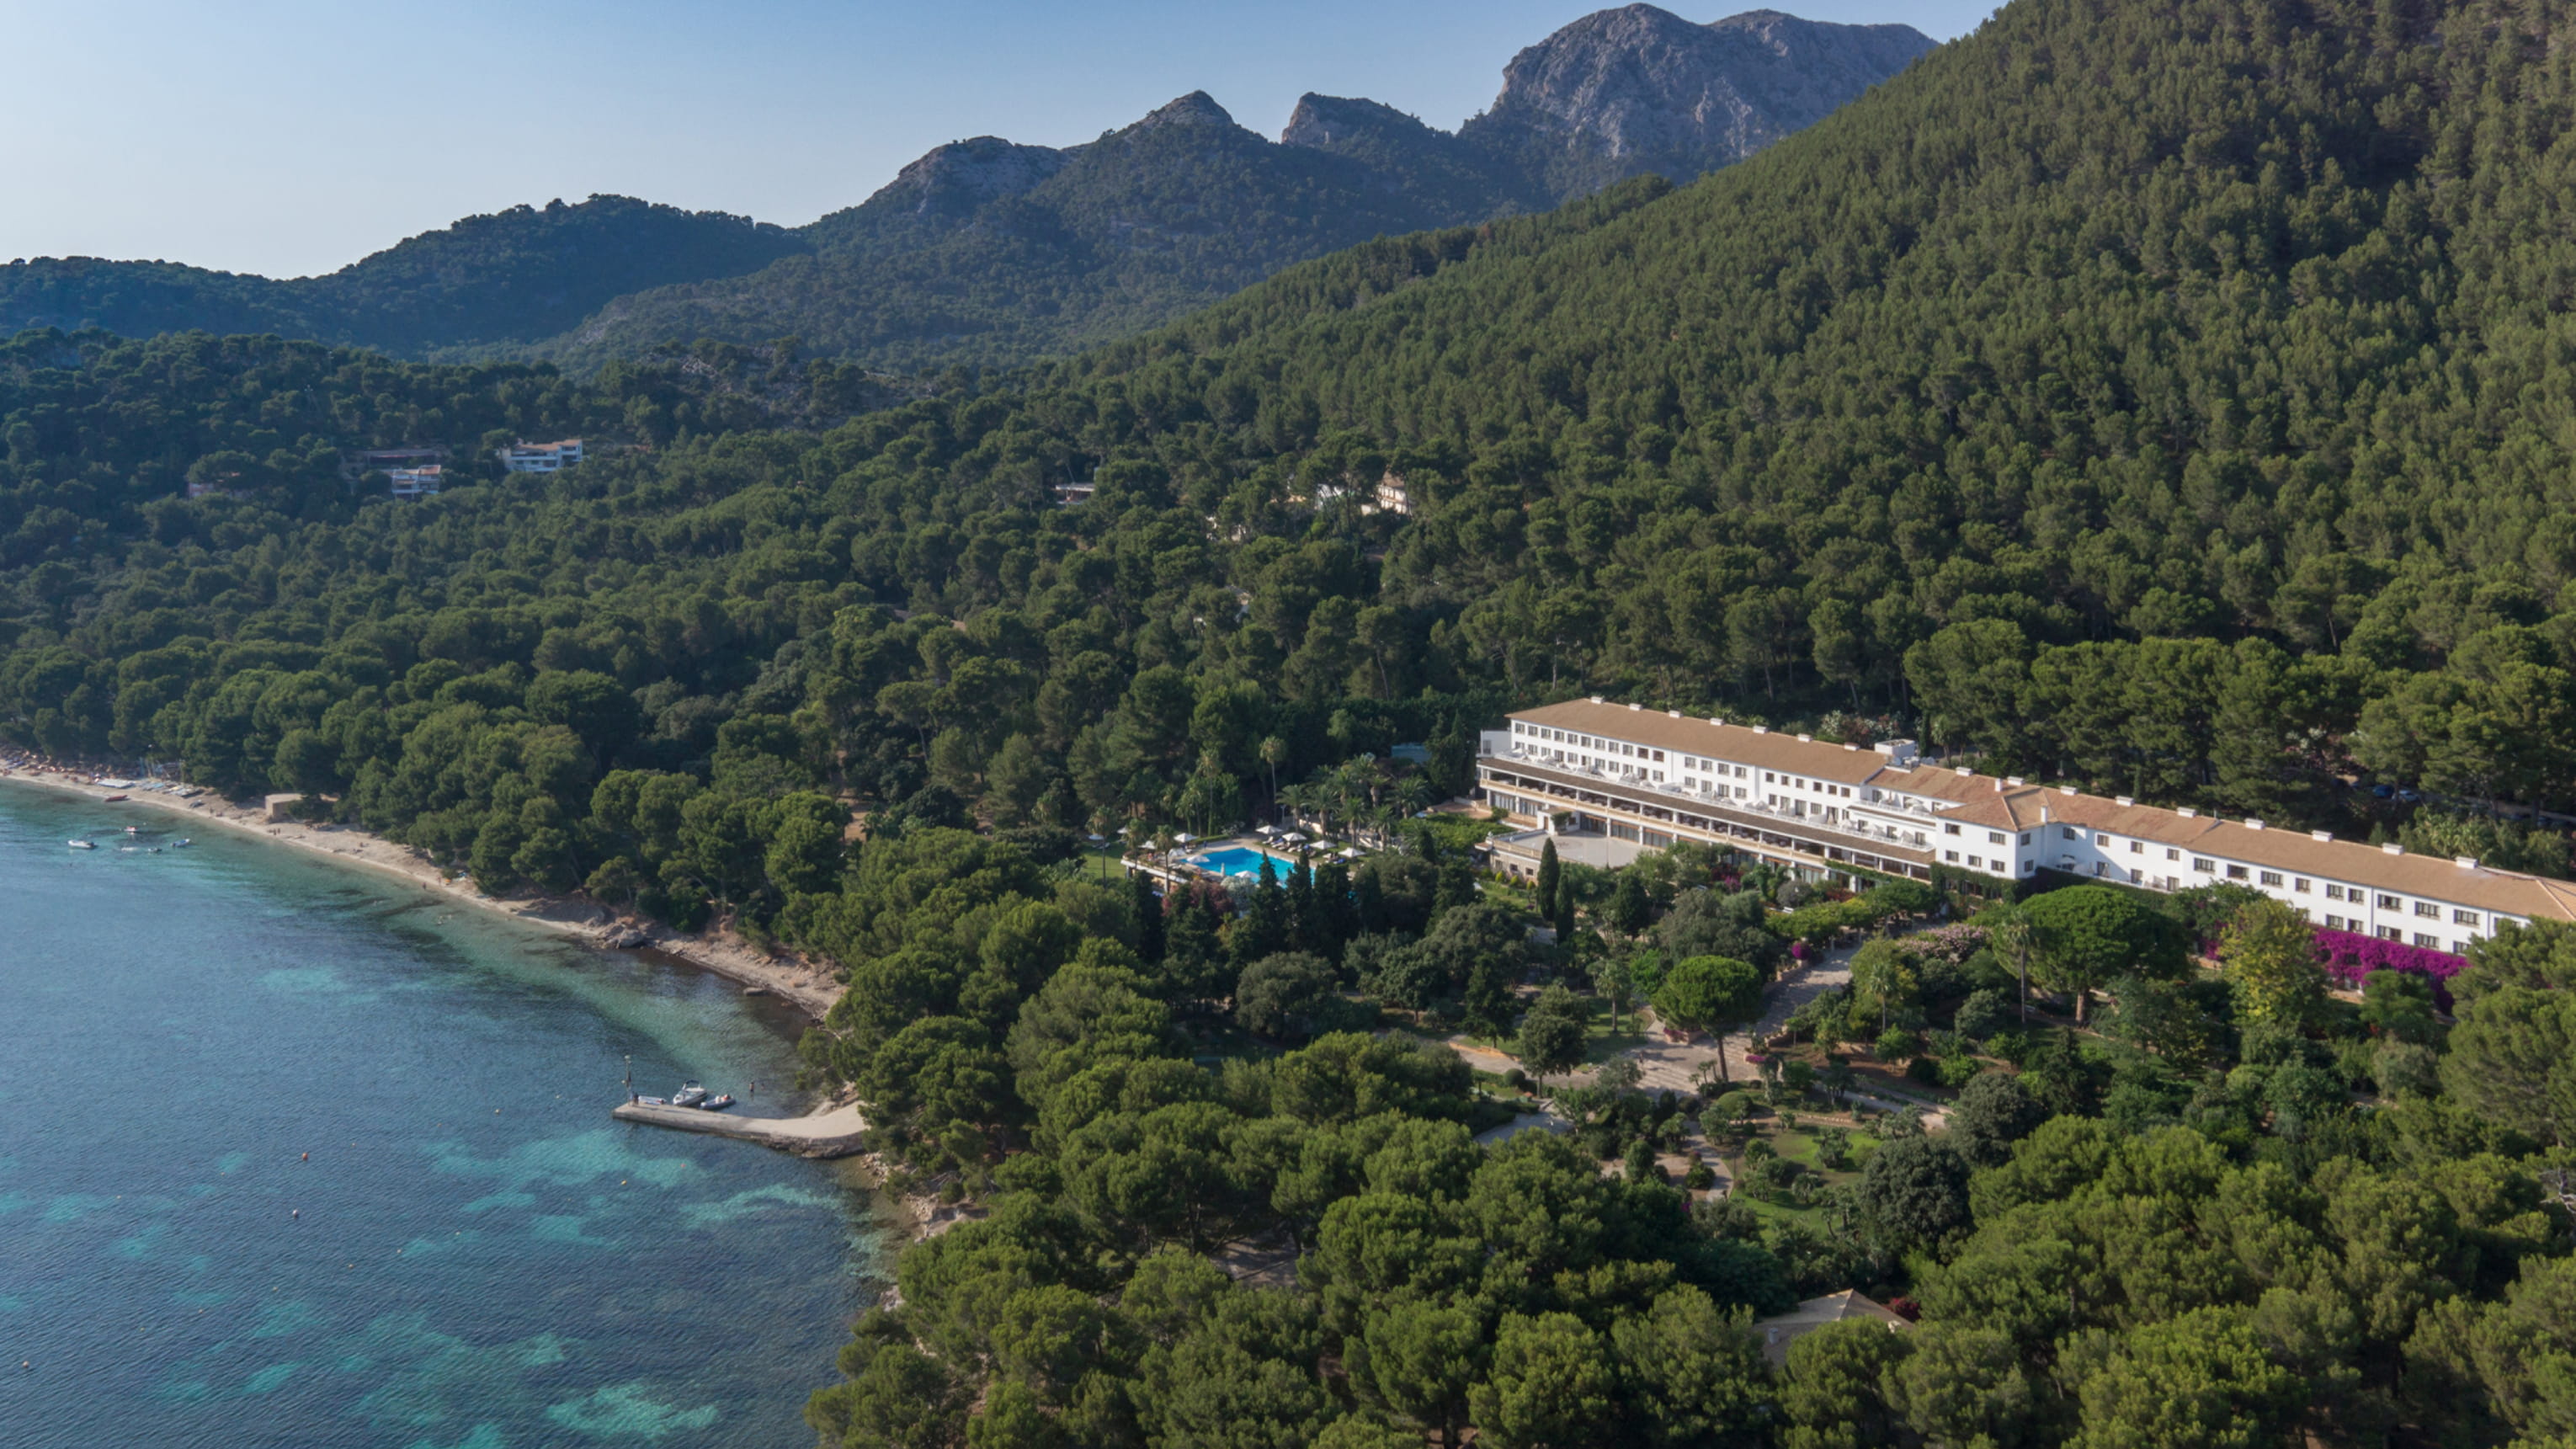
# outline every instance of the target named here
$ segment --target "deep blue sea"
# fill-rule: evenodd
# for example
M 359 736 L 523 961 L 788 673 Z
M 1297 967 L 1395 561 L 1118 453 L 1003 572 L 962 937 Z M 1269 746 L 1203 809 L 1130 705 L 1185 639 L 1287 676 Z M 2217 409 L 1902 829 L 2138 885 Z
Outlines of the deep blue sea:
M 756 1079 L 764 1112 L 794 1075 L 792 1011 L 688 967 L 589 949 L 384 877 L 220 830 L 158 854 L 120 850 L 127 822 L 166 847 L 187 825 L 167 813 L 0 786 L 0 1443 L 16 1449 L 151 1445 L 481 1449 L 658 1444 L 783 1449 L 814 1443 L 799 1414 L 807 1392 L 828 1381 L 849 1320 L 881 1288 L 885 1235 L 868 1199 L 833 1169 L 752 1146 L 611 1122 L 629 1056 L 638 1090 L 660 1094 L 690 1076 L 739 1095 Z

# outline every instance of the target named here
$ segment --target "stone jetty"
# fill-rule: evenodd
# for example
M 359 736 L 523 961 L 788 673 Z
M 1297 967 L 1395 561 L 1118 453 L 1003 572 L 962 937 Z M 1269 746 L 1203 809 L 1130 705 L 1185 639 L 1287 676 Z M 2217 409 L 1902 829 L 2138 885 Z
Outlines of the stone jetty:
M 795 1118 L 767 1118 L 736 1115 L 732 1112 L 629 1103 L 614 1107 L 612 1115 L 619 1120 L 741 1139 L 817 1160 L 851 1156 L 864 1150 L 862 1139 L 867 1125 L 854 1103 Z

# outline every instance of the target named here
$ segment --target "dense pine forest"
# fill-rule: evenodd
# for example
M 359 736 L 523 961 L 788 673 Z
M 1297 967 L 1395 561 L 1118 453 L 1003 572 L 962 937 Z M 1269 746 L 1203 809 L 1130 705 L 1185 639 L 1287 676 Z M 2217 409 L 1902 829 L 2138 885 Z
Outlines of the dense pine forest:
M 1457 833 L 1398 821 L 1466 784 L 1465 753 L 1504 708 L 1587 692 L 1860 739 L 1910 731 L 1994 770 L 2563 870 L 2564 841 L 2521 817 L 2576 808 L 2576 533 L 2570 517 L 2576 7 L 2559 0 L 2019 0 L 1812 131 L 1685 189 L 1640 179 L 1548 215 L 1377 242 L 1303 265 L 1168 330 L 1027 374 L 897 380 L 714 344 L 575 381 L 543 366 L 429 367 L 268 338 L 26 333 L 0 347 L 0 731 L 60 758 L 170 761 L 225 791 L 298 790 L 499 890 L 576 890 L 692 928 L 711 919 L 838 964 L 852 990 L 806 1046 L 816 1079 L 858 1087 L 910 1183 L 990 1210 L 904 1255 L 899 1303 L 865 1318 L 810 1418 L 841 1445 L 1382 1445 L 1839 1444 L 2551 1444 L 2576 1431 L 2569 1221 L 2542 1175 L 2568 1161 L 2576 931 L 2507 931 L 2436 993 L 2392 976 L 2345 1001 L 2245 902 L 2061 890 L 2025 902 L 1947 901 L 1962 934 L 1897 937 L 1797 1026 L 1956 1088 L 1943 1132 L 1887 1122 L 1857 1176 L 1819 1198 L 1689 1200 L 1654 1161 L 1694 1120 L 1712 1142 L 1802 1109 L 1806 1085 L 1777 1079 L 1692 1105 L 1603 1082 L 1557 1095 L 1575 1131 L 1473 1145 L 1516 1091 L 1394 1022 L 1549 1050 L 1561 1019 L 1781 968 L 1803 888 L 1690 850 L 1524 892 L 1471 877 Z M 1382 823 L 1402 849 L 1246 891 L 1152 894 L 1088 868 L 1081 835 L 1222 827 L 1282 801 Z M 1768 1367 L 1747 1321 L 1845 1286 L 1905 1300 L 1915 1325 L 1823 1329 Z M 457 452 L 443 497 L 392 503 L 355 454 L 434 440 Z M 584 435 L 595 459 L 551 478 L 499 474 L 497 442 Z M 2038 990 L 2117 1002 L 2082 1034 L 2008 1010 L 2026 968 Z M 1288 1253 L 1291 1283 L 1237 1283 L 1219 1250 L 1252 1241 Z M 1409 515 L 1363 507 L 1398 478 Z M 1898 890 L 1871 920 L 1931 910 Z

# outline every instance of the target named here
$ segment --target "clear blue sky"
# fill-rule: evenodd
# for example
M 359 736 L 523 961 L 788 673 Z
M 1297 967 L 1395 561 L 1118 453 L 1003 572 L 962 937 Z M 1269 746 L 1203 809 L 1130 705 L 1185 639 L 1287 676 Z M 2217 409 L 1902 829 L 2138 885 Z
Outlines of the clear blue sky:
M 51 254 L 163 259 L 278 276 L 323 272 L 461 215 L 608 191 L 794 225 L 859 201 L 929 147 L 981 133 L 1058 146 L 1089 139 L 1194 88 L 1208 90 L 1244 125 L 1275 136 L 1301 92 L 1373 97 L 1448 130 L 1490 103 L 1510 55 L 1595 7 L 1580 0 L 1120 0 L 956 0 L 898 5 L 869 0 L 357 0 L 0 0 L 12 60 L 0 114 L 0 259 Z M 1819 20 L 1910 23 L 1942 40 L 1967 32 L 1991 12 L 1994 0 L 1773 0 L 1777 6 Z M 1754 6 L 1668 5 L 1696 21 Z

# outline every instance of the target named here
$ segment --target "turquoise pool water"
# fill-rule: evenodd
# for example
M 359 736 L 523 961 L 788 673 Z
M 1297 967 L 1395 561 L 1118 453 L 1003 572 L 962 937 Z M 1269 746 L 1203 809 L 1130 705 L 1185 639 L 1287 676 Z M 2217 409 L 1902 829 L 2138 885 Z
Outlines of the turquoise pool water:
M 1267 853 L 1254 848 L 1237 846 L 1214 851 L 1192 858 L 1194 863 L 1223 876 L 1249 875 L 1256 876 Z M 1267 856 L 1272 862 L 1273 874 L 1283 881 L 1293 866 L 1293 861 L 1275 856 Z
M 867 1200 L 831 1169 L 743 1144 L 611 1122 L 629 1056 L 638 1088 L 658 1093 L 689 1077 L 772 1104 L 794 1072 L 794 1014 L 677 962 L 599 952 L 384 878 L 214 830 L 163 854 L 119 850 L 129 820 L 166 846 L 185 821 L 6 786 L 0 799 L 0 1091 L 0 1433 L 9 1449 L 216 1445 L 231 1449 L 527 1449 L 590 1445 L 809 1449 L 803 1399 L 829 1381 L 852 1314 L 882 1286 L 884 1235 Z M 100 849 L 70 851 L 66 839 L 96 835 Z

